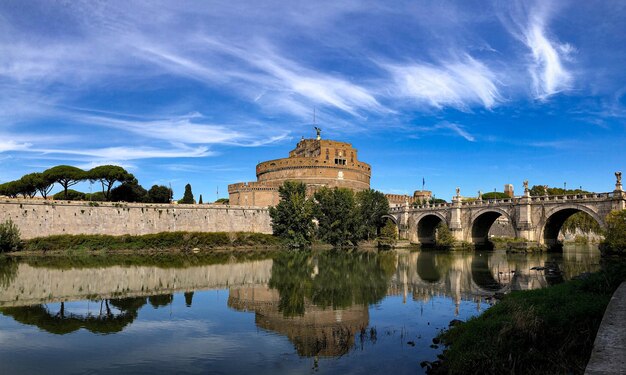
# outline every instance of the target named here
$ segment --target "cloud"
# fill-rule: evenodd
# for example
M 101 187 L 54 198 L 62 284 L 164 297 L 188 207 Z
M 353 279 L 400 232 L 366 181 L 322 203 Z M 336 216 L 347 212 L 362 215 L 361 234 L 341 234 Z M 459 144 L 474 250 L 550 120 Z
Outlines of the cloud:
M 470 142 L 474 142 L 476 140 L 474 136 L 465 130 L 463 126 L 455 123 L 451 123 L 446 121 L 443 121 L 431 126 L 414 126 L 413 129 L 418 131 L 422 133 L 435 133 L 442 130 L 446 130 L 450 131 L 454 134 L 461 137 Z
M 27 143 L 19 143 L 12 140 L 0 140 L 0 153 L 2 152 L 15 151 L 27 151 L 32 145 L 33 144 Z
M 553 36 L 549 35 L 547 24 L 553 10 L 547 3 L 535 3 L 528 10 L 522 6 L 514 7 L 511 12 L 510 18 L 504 18 L 503 23 L 508 30 L 530 50 L 530 55 L 527 62 L 527 68 L 533 83 L 533 96 L 540 100 L 545 100 L 550 96 L 570 89 L 574 78 L 572 72 L 567 69 L 564 62 L 572 59 L 572 55 L 577 49 L 569 43 L 559 43 Z
M 428 104 L 437 108 L 452 107 L 462 110 L 466 110 L 477 104 L 491 109 L 502 100 L 497 85 L 496 74 L 485 65 L 466 54 L 463 58 L 449 61 L 442 61 L 438 64 L 416 63 L 404 65 L 387 64 L 383 66 L 391 75 L 398 89 L 390 88 L 389 91 L 397 94 L 402 97 L 413 99 L 419 102 Z
M 181 145 L 170 149 L 149 147 L 112 147 L 89 149 L 31 149 L 31 151 L 46 154 L 50 154 L 83 156 L 101 159 L 118 161 L 155 158 L 189 158 L 210 156 L 215 155 L 205 146 L 196 147 L 194 148 Z

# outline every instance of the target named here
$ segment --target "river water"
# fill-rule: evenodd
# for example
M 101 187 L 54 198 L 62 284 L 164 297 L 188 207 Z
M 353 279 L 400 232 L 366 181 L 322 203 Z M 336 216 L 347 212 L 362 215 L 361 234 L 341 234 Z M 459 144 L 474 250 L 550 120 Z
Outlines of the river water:
M 410 252 L 270 252 L 262 254 L 234 256 L 181 255 L 176 257 L 110 257 L 36 258 L 17 261 L 0 260 L 0 374 L 38 374 L 199 373 L 223 374 L 380 373 L 409 374 L 422 373 L 421 361 L 434 359 L 443 349 L 432 344 L 432 339 L 454 319 L 465 320 L 486 310 L 495 302 L 494 294 L 545 287 L 600 268 L 598 248 L 566 246 L 562 254 L 508 254 L 502 251 L 468 253 Z

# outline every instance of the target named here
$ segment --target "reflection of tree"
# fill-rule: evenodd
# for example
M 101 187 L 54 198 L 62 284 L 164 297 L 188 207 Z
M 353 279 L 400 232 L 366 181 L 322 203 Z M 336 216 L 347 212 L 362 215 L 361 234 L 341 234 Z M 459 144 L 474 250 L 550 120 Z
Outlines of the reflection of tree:
M 7 258 L 5 259 L 0 258 L 0 287 L 5 288 L 10 286 L 17 274 L 18 264 L 14 259 Z
M 192 305 L 193 298 L 194 292 L 186 292 L 184 293 L 185 303 L 187 307 L 191 307 Z
M 440 281 L 441 275 L 437 266 L 437 253 L 426 251 L 424 251 L 419 253 L 417 260 L 417 273 L 421 279 L 427 282 L 434 283 Z
M 61 335 L 73 332 L 83 328 L 94 333 L 106 334 L 119 332 L 135 320 L 138 314 L 138 310 L 147 302 L 144 296 L 139 298 L 125 298 L 104 300 L 100 301 L 100 309 L 99 314 L 84 316 L 67 312 L 65 307 L 65 303 L 61 302 L 60 306 L 58 311 L 50 311 L 47 305 L 37 305 L 22 307 L 10 307 L 0 308 L 0 313 L 11 317 L 19 323 L 36 326 L 41 329 L 51 333 Z M 116 307 L 120 313 L 113 313 L 111 306 Z
M 149 302 L 155 309 L 160 307 L 167 306 L 171 304 L 173 300 L 173 294 L 162 294 L 164 295 L 159 295 L 149 296 L 148 299 Z
M 304 315 L 305 299 L 320 307 L 345 308 L 354 305 L 368 305 L 379 301 L 385 296 L 390 278 L 394 271 L 395 255 L 387 253 L 382 254 L 362 253 L 351 254 L 341 251 L 329 251 L 313 255 L 308 252 L 297 252 L 283 253 L 274 260 L 269 286 L 280 291 L 279 309 L 285 316 Z

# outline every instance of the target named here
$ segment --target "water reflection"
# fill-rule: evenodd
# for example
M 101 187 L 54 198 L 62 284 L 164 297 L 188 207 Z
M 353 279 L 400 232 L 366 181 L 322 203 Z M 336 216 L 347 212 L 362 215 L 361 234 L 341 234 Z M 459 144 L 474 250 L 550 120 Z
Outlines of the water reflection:
M 99 312 L 86 314 L 74 313 L 66 308 L 66 302 L 59 303 L 57 310 L 51 310 L 48 305 L 38 305 L 18 307 L 8 307 L 0 308 L 0 313 L 11 318 L 20 323 L 35 326 L 47 332 L 62 335 L 74 332 L 82 328 L 92 333 L 107 334 L 120 332 L 137 318 L 139 309 L 146 304 L 146 297 L 138 298 L 124 298 L 95 301 L 96 305 L 100 305 Z
M 596 249 L 566 248 L 562 254 L 508 254 L 502 251 L 467 253 L 414 252 L 283 252 L 266 259 L 224 259 L 221 263 L 172 268 L 153 265 L 107 265 L 100 268 L 92 261 L 85 267 L 0 260 L 0 334 L 9 320 L 24 326 L 33 326 L 49 334 L 62 335 L 82 331 L 95 334 L 139 335 L 129 327 L 156 316 L 159 324 L 165 320 L 193 316 L 202 326 L 220 317 L 219 324 L 229 327 L 226 331 L 241 330 L 248 336 L 257 329 L 282 338 L 294 349 L 298 358 L 340 357 L 349 364 L 344 355 L 358 350 L 364 353 L 383 353 L 387 356 L 398 356 L 405 352 L 392 345 L 407 343 L 407 339 L 387 340 L 396 330 L 414 329 L 413 342 L 418 337 L 437 334 L 435 327 L 424 325 L 440 318 L 442 329 L 454 314 L 467 319 L 473 304 L 479 311 L 489 306 L 485 302 L 497 293 L 544 287 L 599 268 L 599 254 Z M 207 290 L 228 290 L 227 301 L 209 302 Z M 431 316 L 421 319 L 424 303 L 433 300 Z M 259 350 L 257 346 L 239 340 L 240 350 Z M 421 353 L 433 356 L 429 338 Z M 255 314 L 250 328 L 240 317 Z M 235 362 L 239 352 L 224 360 Z M 203 335 L 216 334 L 208 329 Z M 5 354 L 0 345 L 0 359 Z M 195 361 L 208 360 L 199 356 Z M 421 310 L 412 309 L 418 303 Z

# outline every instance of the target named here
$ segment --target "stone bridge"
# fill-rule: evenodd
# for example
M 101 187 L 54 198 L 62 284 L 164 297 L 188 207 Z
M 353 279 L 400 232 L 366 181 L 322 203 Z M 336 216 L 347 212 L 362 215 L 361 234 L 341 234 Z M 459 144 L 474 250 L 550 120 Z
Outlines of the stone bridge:
M 562 226 L 569 217 L 578 212 L 585 212 L 595 220 L 601 227 L 605 228 L 605 217 L 610 211 L 626 209 L 626 193 L 622 190 L 621 173 L 616 172 L 617 181 L 613 192 L 569 195 L 558 195 L 530 196 L 527 180 L 524 182 L 525 190 L 523 196 L 506 199 L 497 199 L 483 200 L 480 196 L 477 200 L 465 201 L 457 187 L 457 195 L 452 199 L 452 203 L 428 204 L 412 207 L 407 202 L 402 206 L 392 208 L 388 216 L 398 227 L 401 238 L 428 246 L 435 243 L 437 225 L 442 222 L 449 227 L 456 241 L 482 245 L 488 241 L 488 233 L 493 223 L 500 217 L 506 218 L 512 226 L 516 237 L 538 245 L 549 246 L 555 245 Z

